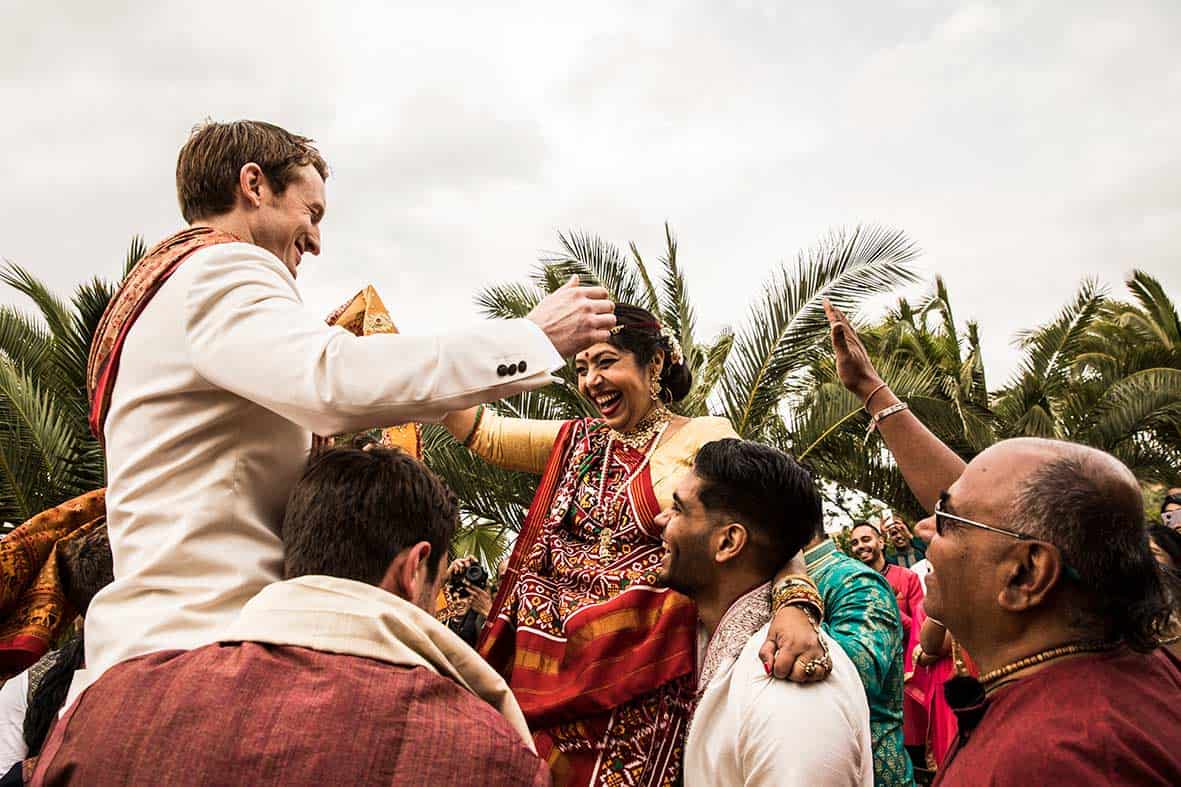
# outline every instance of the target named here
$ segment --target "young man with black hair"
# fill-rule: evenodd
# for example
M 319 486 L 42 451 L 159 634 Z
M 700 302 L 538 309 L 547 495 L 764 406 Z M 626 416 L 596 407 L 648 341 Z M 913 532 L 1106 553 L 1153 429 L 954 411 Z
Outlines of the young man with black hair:
M 313 461 L 289 499 L 283 524 L 285 581 L 273 583 L 248 602 L 221 642 L 195 649 L 158 652 L 121 663 L 106 671 L 69 709 L 46 744 L 34 774 L 33 784 L 104 784 L 142 785 L 216 783 L 308 785 L 344 784 L 549 785 L 548 767 L 537 757 L 523 715 L 503 680 L 470 648 L 429 613 L 445 574 L 448 546 L 458 520 L 454 495 L 423 465 L 401 452 L 371 448 L 330 450 Z
M 659 516 L 667 552 L 661 567 L 660 582 L 689 596 L 696 603 L 704 642 L 700 650 L 699 699 L 685 746 L 685 785 L 872 785 L 873 762 L 866 696 L 853 663 L 834 641 L 822 634 L 833 669 L 826 682 L 803 685 L 768 677 L 758 654 L 771 618 L 769 585 L 778 570 L 809 541 L 821 517 L 821 502 L 811 476 L 792 459 L 776 449 L 733 438 L 706 443 L 697 453 L 692 471 L 676 486 L 673 506 Z

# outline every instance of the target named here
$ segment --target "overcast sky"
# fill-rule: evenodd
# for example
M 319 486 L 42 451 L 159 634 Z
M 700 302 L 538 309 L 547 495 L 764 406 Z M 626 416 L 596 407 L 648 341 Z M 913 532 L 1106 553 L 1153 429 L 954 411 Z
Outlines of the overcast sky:
M 322 256 L 305 259 L 299 278 L 308 304 L 324 312 L 372 281 L 405 332 L 440 330 L 473 317 L 472 295 L 481 285 L 523 277 L 562 228 L 583 228 L 658 257 L 666 219 L 679 235 L 683 265 L 705 330 L 740 321 L 764 278 L 832 227 L 874 221 L 904 228 L 924 250 L 923 271 L 946 278 L 958 320 L 979 320 L 993 387 L 1014 368 L 1013 332 L 1053 316 L 1089 274 L 1122 293 L 1125 274 L 1138 266 L 1161 278 L 1175 299 L 1181 298 L 1181 2 L 1162 2 L 890 3 L 674 2 L 520 3 L 494 10 L 436 1 L 416 7 L 384 2 L 325 3 L 6 0 L 0 35 L 0 255 L 28 267 L 64 293 L 91 273 L 114 276 L 132 234 L 154 242 L 180 227 L 173 177 L 176 153 L 200 118 L 262 118 L 316 138 L 332 169 Z

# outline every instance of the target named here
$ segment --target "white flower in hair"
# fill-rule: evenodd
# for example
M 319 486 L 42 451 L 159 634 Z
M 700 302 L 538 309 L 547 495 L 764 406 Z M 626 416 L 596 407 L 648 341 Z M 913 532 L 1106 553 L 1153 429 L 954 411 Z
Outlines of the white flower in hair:
M 670 365 L 679 365 L 685 362 L 683 352 L 678 340 L 671 330 L 667 327 L 662 325 L 660 329 L 660 334 L 667 342 L 669 347 Z

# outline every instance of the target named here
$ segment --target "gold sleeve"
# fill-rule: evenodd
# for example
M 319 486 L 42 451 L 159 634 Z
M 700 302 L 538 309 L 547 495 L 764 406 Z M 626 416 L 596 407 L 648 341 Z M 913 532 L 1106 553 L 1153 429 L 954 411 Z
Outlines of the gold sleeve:
M 496 414 L 491 408 L 485 407 L 479 423 L 468 444 L 468 448 L 487 462 L 506 469 L 541 474 L 544 470 L 549 456 L 564 421 L 558 420 L 540 420 L 505 417 Z
M 698 449 L 705 444 L 719 439 L 739 437 L 728 420 L 720 417 L 696 417 L 654 451 L 650 461 L 650 472 L 655 494 L 660 505 L 664 508 L 671 506 L 673 492 L 682 475 L 691 468 Z

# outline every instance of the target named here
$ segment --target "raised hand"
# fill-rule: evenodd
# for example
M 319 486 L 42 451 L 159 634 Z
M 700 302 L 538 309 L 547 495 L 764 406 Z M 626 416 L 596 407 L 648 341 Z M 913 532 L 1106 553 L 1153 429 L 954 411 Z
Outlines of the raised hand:
M 593 344 L 608 340 L 610 328 L 615 327 L 614 304 L 603 287 L 579 287 L 577 274 L 563 286 L 542 300 L 527 316 L 542 329 L 560 354 L 564 357 L 569 357 Z
M 845 314 L 826 299 L 822 302 L 830 325 L 837 373 L 843 385 L 864 402 L 883 381 L 875 369 L 863 344 Z

